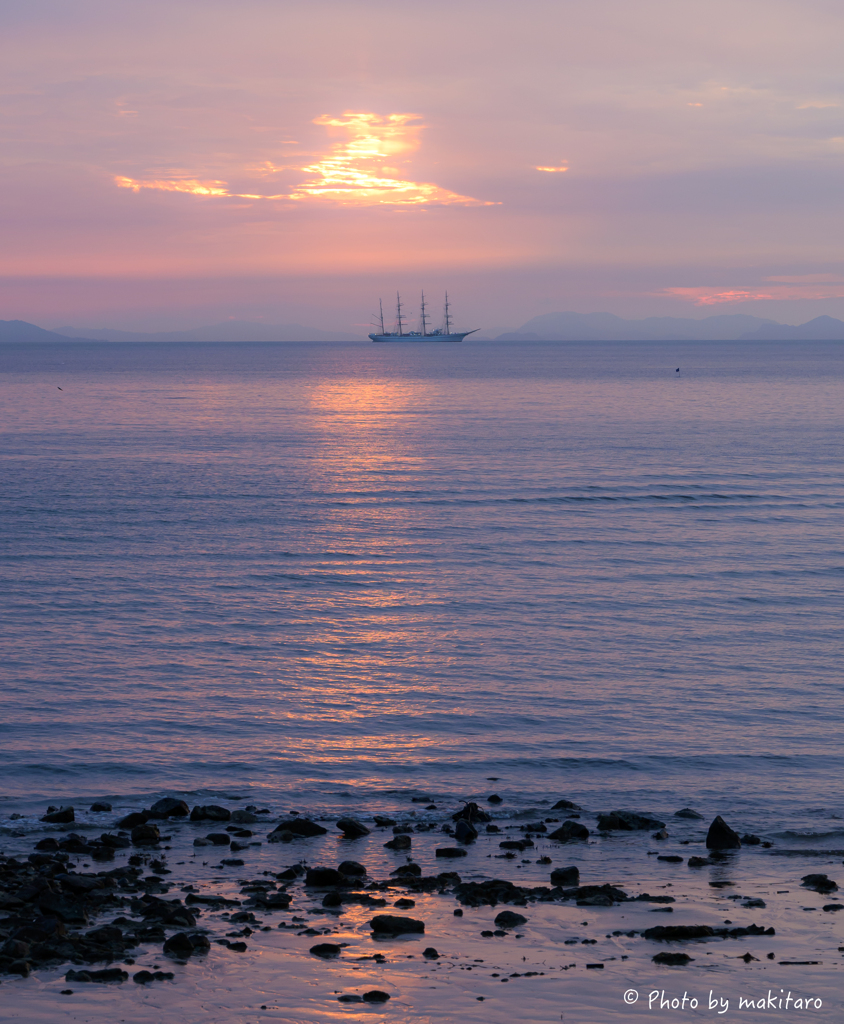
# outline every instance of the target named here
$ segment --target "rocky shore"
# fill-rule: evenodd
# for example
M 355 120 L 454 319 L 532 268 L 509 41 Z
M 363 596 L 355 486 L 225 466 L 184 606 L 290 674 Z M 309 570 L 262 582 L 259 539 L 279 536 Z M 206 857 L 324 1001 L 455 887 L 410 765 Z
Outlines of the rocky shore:
M 299 940 L 287 955 L 339 967 L 367 941 L 377 946 L 354 963 L 385 964 L 393 946 L 425 945 L 409 956 L 432 970 L 448 965 L 470 972 L 487 959 L 455 955 L 450 931 L 468 924 L 467 914 L 482 922 L 465 944 L 508 942 L 545 951 L 545 969 L 489 973 L 495 980 L 543 978 L 579 967 L 594 971 L 632 960 L 648 969 L 695 971 L 715 949 L 735 963 L 791 967 L 841 963 L 843 909 L 831 870 L 794 872 L 800 857 L 841 864 L 841 851 L 792 851 L 685 807 L 662 819 L 623 809 L 590 813 L 567 799 L 553 801 L 542 815 L 501 816 L 499 795 L 490 794 L 487 809 L 471 801 L 445 812 L 428 801 L 422 821 L 415 807 L 394 818 L 377 815 L 318 820 L 296 811 L 279 815 L 259 806 L 190 805 L 172 796 L 117 817 L 106 802 L 84 809 L 52 808 L 24 830 L 6 821 L 0 859 L 0 970 L 4 986 L 36 977 L 62 977 L 67 998 L 89 987 L 133 982 L 140 987 L 172 985 L 197 965 L 247 951 L 281 933 Z M 825 952 L 807 951 L 805 929 L 783 935 L 786 901 L 770 906 L 771 895 L 788 896 L 801 915 L 814 909 L 829 926 L 817 931 Z M 384 984 L 358 991 L 334 991 L 335 1003 L 384 1005 L 396 995 Z M 575 915 L 597 915 L 600 932 L 584 936 L 571 926 Z M 737 875 L 759 877 L 766 894 L 737 892 Z M 677 915 L 677 923 L 654 923 L 653 913 Z M 643 887 L 640 880 L 661 873 L 662 881 Z

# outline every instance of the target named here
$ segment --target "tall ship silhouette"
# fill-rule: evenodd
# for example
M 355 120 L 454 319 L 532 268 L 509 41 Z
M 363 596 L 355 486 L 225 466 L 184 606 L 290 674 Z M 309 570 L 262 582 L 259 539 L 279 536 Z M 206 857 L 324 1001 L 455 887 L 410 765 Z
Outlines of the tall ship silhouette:
M 379 312 L 374 325 L 376 331 L 368 335 L 373 342 L 462 342 L 466 336 L 480 329 L 464 332 L 453 332 L 448 295 L 446 291 L 442 327 L 428 330 L 429 319 L 424 292 L 422 292 L 420 310 L 420 331 L 410 331 L 405 329 L 408 316 L 404 311 L 399 293 L 397 293 L 395 328 L 392 332 L 385 329 L 382 301 L 379 299 Z

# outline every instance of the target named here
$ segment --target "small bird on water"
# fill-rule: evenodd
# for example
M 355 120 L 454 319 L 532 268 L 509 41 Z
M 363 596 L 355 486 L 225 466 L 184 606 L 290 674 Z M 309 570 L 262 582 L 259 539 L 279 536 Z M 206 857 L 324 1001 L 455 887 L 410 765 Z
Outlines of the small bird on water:
M 57 386 L 58 391 L 59 390 L 63 390 L 62 388 Z
M 680 373 L 680 369 L 678 366 L 675 371 L 676 373 Z

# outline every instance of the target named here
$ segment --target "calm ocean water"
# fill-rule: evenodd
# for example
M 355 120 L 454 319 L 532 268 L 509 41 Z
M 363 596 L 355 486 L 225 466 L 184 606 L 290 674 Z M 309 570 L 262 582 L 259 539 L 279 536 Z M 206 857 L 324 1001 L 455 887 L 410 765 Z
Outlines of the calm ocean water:
M 0 814 L 104 796 L 134 806 L 163 791 L 243 796 L 305 811 L 379 809 L 421 794 L 451 800 L 499 791 L 515 809 L 564 796 L 591 806 L 668 813 L 687 804 L 770 834 L 786 828 L 833 835 L 844 812 L 842 733 L 842 583 L 844 579 L 844 347 L 833 344 L 465 344 L 461 346 L 281 345 L 95 345 L 1 346 L 0 625 Z

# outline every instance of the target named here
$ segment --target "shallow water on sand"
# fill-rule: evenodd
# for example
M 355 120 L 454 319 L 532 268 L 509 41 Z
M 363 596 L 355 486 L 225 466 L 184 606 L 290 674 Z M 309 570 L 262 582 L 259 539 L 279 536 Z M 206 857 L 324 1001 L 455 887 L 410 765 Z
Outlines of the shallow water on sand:
M 127 805 L 161 792 L 258 796 L 319 813 L 407 805 L 410 795 L 477 798 L 497 789 L 512 808 L 549 796 L 664 813 L 689 804 L 762 834 L 785 829 L 842 837 L 841 671 L 844 349 L 833 344 L 487 345 L 458 346 L 264 345 L 124 345 L 4 346 L 0 349 L 2 440 L 0 627 L 5 681 L 0 694 L 0 814 L 107 795 Z

